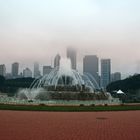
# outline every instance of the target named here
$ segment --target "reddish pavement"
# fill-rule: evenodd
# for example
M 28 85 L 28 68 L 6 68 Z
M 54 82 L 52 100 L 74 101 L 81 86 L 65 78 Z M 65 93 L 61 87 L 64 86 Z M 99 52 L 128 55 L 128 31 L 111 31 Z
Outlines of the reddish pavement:
M 18 111 L 0 111 L 0 140 L 140 140 L 140 111 L 135 111 L 115 112 L 60 112 L 38 112 Z

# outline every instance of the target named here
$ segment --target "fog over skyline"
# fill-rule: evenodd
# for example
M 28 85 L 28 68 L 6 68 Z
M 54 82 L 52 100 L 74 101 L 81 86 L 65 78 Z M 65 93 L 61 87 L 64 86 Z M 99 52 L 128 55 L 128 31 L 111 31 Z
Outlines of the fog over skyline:
M 140 7 L 139 9 L 140 1 L 138 0 L 115 0 L 117 1 L 109 0 L 23 0 L 0 0 L 0 64 L 5 63 L 9 72 L 11 65 L 15 61 L 21 63 L 21 70 L 27 66 L 32 68 L 34 62 L 38 62 L 42 65 L 50 65 L 54 58 L 57 53 L 64 57 L 66 52 L 66 47 L 71 46 L 77 49 L 78 55 L 78 70 L 82 72 L 82 63 L 84 55 L 96 55 L 100 58 L 110 58 L 112 63 L 112 72 L 120 71 L 123 75 L 127 75 L 136 73 L 140 73 Z

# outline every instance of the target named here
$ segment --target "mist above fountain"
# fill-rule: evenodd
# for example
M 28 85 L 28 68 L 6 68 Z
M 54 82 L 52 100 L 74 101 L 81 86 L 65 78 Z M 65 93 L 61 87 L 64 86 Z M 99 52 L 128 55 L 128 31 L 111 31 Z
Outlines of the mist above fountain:
M 55 67 L 49 74 L 42 77 L 38 79 L 35 79 L 33 83 L 31 85 L 29 89 L 25 89 L 19 92 L 21 94 L 19 94 L 21 98 L 23 97 L 30 100 L 36 99 L 45 100 L 90 100 L 103 99 L 107 99 L 108 97 L 108 95 L 101 92 L 97 94 L 96 92 L 95 94 L 95 90 L 97 86 L 92 82 L 87 74 L 81 75 L 78 71 L 71 68 L 71 63 L 70 59 L 66 58 L 64 58 L 60 60 L 60 65 L 59 67 Z M 98 83 L 96 82 L 95 82 L 96 84 Z

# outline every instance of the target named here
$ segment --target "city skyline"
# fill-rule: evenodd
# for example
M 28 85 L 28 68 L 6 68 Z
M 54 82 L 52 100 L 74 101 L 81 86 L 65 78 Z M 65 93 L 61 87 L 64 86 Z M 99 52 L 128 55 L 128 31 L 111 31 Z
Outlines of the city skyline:
M 54 67 L 52 63 L 52 65 L 45 65 L 39 66 L 41 65 L 37 62 L 34 62 L 33 67 L 31 70 L 27 65 L 23 68 L 22 69 L 19 67 L 23 65 L 17 62 L 12 63 L 11 66 L 10 72 L 8 71 L 7 70 L 5 64 L 1 64 L 1 75 L 11 78 L 19 78 L 25 75 L 26 78 L 26 75 L 32 75 L 31 77 L 37 78 L 38 77 L 42 76 L 46 74 L 50 74 L 48 73 L 51 72 L 52 69 L 56 68 L 56 62 L 56 60 L 58 64 L 57 65 L 60 66 L 61 55 L 57 54 L 54 59 Z M 81 74 L 84 73 L 88 73 L 92 75 L 96 80 L 97 84 L 101 80 L 99 80 L 102 73 L 102 64 L 99 60 L 98 56 L 94 55 L 85 55 L 82 62 L 83 62 L 83 66 Z M 74 55 L 69 58 L 67 55 L 67 59 L 70 59 L 71 62 L 71 68 L 74 69 L 72 66 L 72 61 L 76 56 Z M 118 73 L 122 73 L 117 71 L 114 73 L 112 73 L 113 74 Z M 13 74 L 13 67 L 16 71 Z M 73 62 L 76 64 L 77 62 L 78 61 Z M 111 73 L 110 72 L 110 77 L 111 75 Z M 66 58 L 61 58 L 64 59 Z M 110 69 L 111 71 L 111 66 Z M 72 47 L 71 49 L 73 49 Z M 75 55 L 75 52 L 74 53 Z M 101 60 L 102 62 L 102 59 Z
M 63 57 L 66 57 L 65 51 L 68 46 L 72 46 L 76 49 L 78 53 L 77 60 L 77 69 L 81 72 L 83 67 L 82 62 L 84 55 L 96 55 L 100 58 L 110 58 L 112 62 L 112 71 L 114 72 L 118 71 L 122 73 L 124 77 L 136 73 L 140 73 L 140 58 L 139 54 L 140 50 L 140 42 L 139 38 L 140 34 L 140 8 L 139 10 L 140 0 L 123 0 L 113 1 L 109 0 L 105 1 L 91 0 L 67 0 L 69 1 L 62 0 L 58 1 L 54 0 L 54 1 L 43 0 L 40 2 L 39 0 L 33 1 L 34 0 L 26 1 L 28 0 L 22 1 L 14 0 L 12 1 L 9 0 L 5 1 L 0 1 L 0 14 L 1 18 L 0 29 L 0 64 L 6 64 L 6 69 L 10 72 L 11 67 L 11 63 L 18 61 L 21 65 L 21 69 L 24 69 L 26 67 L 33 68 L 33 63 L 37 61 L 41 66 L 46 65 L 51 65 L 55 55 L 58 53 Z
M 71 60 L 70 67 L 72 68 L 69 68 L 75 70 L 78 72 L 76 69 L 76 62 L 77 64 L 76 57 L 77 56 L 76 53 L 78 53 L 74 49 L 69 47 L 66 52 L 67 56 L 67 60 L 66 58 L 63 58 L 61 62 L 61 56 L 58 54 L 55 56 L 54 61 L 54 67 L 53 67 L 49 65 L 41 67 L 40 68 L 40 64 L 37 62 L 34 63 L 34 67 L 33 71 L 29 68 L 27 67 L 25 68 L 21 71 L 19 71 L 19 65 L 21 65 L 17 62 L 12 63 L 11 67 L 12 65 L 11 73 L 7 73 L 5 65 L 6 64 L 0 65 L 0 76 L 4 76 L 6 79 L 25 78 L 38 78 L 49 74 L 58 67 L 61 69 L 63 65 L 67 65 L 67 62 L 70 62 Z M 97 89 L 100 87 L 104 89 L 105 89 L 110 82 L 113 81 L 121 80 L 121 74 L 120 72 L 116 72 L 111 74 L 111 60 L 109 59 L 101 59 L 101 61 L 99 64 L 99 58 L 95 55 L 86 55 L 83 59 L 83 73 L 80 74 L 88 77 L 94 84 L 94 85 Z M 67 61 L 68 58 L 70 61 Z M 65 63 L 66 62 L 66 64 L 62 64 Z M 100 65 L 100 69 L 99 68 Z M 99 72 L 100 71 L 100 74 Z
M 10 72 L 12 76 L 12 70 L 13 64 L 18 64 L 18 75 L 20 76 L 22 72 L 23 75 L 23 71 L 27 68 L 31 70 L 34 75 L 31 77 L 37 77 L 35 76 L 36 74 L 35 70 L 36 72 L 37 71 L 38 75 L 39 77 L 39 75 L 43 75 L 43 67 L 48 67 L 55 68 L 54 64 L 56 60 L 55 59 L 58 54 L 57 53 L 53 60 L 51 58 L 51 62 L 49 64 L 45 63 L 46 64 L 41 64 L 37 61 L 34 62 L 30 65 L 23 63 L 25 64 L 20 63 L 16 61 L 17 62 L 13 62 L 8 66 L 10 66 L 8 70 L 7 68 L 7 64 L 1 63 L 3 64 L 0 64 L 1 65 L 5 65 L 5 68 L 6 74 L 10 74 Z M 110 59 L 112 61 L 109 57 L 107 58 L 101 58 L 94 54 L 92 55 L 87 54 L 87 56 L 86 54 L 83 58 L 83 60 L 81 60 L 83 68 L 82 66 L 81 70 L 77 69 L 81 74 L 83 73 L 85 68 L 84 67 L 84 60 L 86 57 L 95 56 L 97 57 L 99 62 L 98 63 L 98 72 L 97 72 L 99 75 L 100 77 L 102 72 L 101 71 L 102 67 L 101 69 L 102 64 L 101 61 L 105 59 L 106 61 L 106 59 Z M 111 61 L 111 68 L 110 66 L 111 72 L 111 74 L 116 73 L 121 73 L 122 77 L 122 79 L 129 77 L 130 75 L 139 74 L 137 73 L 133 73 L 129 75 L 123 75 L 122 71 L 113 71 L 112 69 L 112 65 L 113 65 Z M 61 57 L 60 55 L 60 60 L 61 58 L 63 59 L 67 58 L 71 60 L 71 59 L 65 56 L 66 57 Z M 95 65 L 91 67 L 95 68 L 97 66 Z M 67 49 L 66 52 L 64 53 L 67 53 Z M 36 67 L 38 69 L 36 70 Z M 77 64 L 77 61 L 76 62 Z

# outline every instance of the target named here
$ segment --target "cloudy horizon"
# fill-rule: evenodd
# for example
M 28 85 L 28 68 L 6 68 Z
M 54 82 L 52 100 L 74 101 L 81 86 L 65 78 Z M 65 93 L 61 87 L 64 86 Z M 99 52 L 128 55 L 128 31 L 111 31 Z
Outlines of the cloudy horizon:
M 139 41 L 140 33 L 140 8 L 139 10 L 140 0 L 119 0 L 115 1 L 109 0 L 58 0 L 23 0 L 25 1 L 17 0 L 0 0 L 0 64 L 5 63 L 9 72 L 11 64 L 16 61 L 20 63 L 22 68 L 28 67 L 32 67 L 34 62 L 37 61 L 42 65 L 50 65 L 52 62 L 56 54 L 59 53 L 63 58 L 65 55 L 66 47 L 71 46 L 76 48 L 78 53 L 78 70 L 82 72 L 82 62 L 84 55 L 96 55 L 100 58 L 110 58 L 112 62 L 112 72 L 119 71 L 125 76 L 136 73 L 140 73 L 140 39 Z

